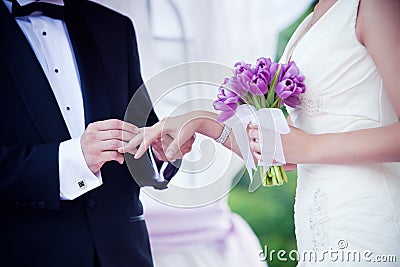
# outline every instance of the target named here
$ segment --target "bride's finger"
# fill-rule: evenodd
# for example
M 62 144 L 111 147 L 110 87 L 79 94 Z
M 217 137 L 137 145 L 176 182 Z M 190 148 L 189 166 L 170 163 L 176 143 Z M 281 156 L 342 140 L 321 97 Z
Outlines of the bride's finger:
M 128 132 L 135 135 L 139 133 L 140 132 L 140 128 L 137 126 L 127 122 L 123 122 L 122 129 L 124 132 Z
M 125 141 L 123 142 L 129 143 L 131 139 L 132 140 L 136 135 L 136 134 L 129 133 L 127 132 L 123 132 L 122 137 L 122 141 Z
M 256 129 L 249 129 L 248 134 L 248 135 L 250 138 L 251 139 L 259 139 L 260 135 L 259 137 L 259 133 L 258 128 Z
M 181 150 L 190 139 L 193 138 L 193 132 L 187 131 L 186 128 L 182 129 L 177 136 L 171 143 L 168 147 L 166 151 L 166 156 L 171 162 L 179 158 L 182 158 L 184 153 Z
M 289 172 L 293 171 L 297 169 L 297 164 L 285 164 L 284 167 L 285 171 Z
M 258 125 L 253 123 L 249 123 L 248 126 L 249 128 L 258 130 L 259 125 L 258 127 Z
M 253 152 L 253 156 L 259 161 L 261 161 L 261 154 L 257 152 Z
M 250 147 L 251 151 L 259 153 L 261 153 L 261 145 L 258 143 L 254 141 L 250 141 Z
M 118 147 L 118 152 L 121 153 L 128 153 L 135 154 L 137 151 L 137 146 L 142 142 L 143 138 L 143 131 L 140 132 L 140 133 L 135 136 L 125 145 L 119 148 Z
M 160 121 L 151 127 L 144 130 L 144 137 L 140 144 L 136 154 L 134 158 L 137 159 L 143 156 L 146 152 L 152 143 L 159 139 L 162 135 L 164 122 Z

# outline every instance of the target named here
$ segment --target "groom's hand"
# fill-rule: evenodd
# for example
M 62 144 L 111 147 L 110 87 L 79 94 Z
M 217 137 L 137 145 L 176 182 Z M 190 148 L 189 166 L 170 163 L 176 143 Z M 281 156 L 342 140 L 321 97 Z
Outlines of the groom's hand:
M 83 154 L 88 167 L 93 173 L 97 173 L 104 164 L 109 161 L 118 161 L 121 165 L 124 161 L 124 157 L 123 154 L 119 153 L 118 149 L 135 137 L 139 132 L 138 127 L 132 124 L 115 119 L 109 119 L 111 120 L 100 121 L 89 124 L 82 136 L 80 141 Z

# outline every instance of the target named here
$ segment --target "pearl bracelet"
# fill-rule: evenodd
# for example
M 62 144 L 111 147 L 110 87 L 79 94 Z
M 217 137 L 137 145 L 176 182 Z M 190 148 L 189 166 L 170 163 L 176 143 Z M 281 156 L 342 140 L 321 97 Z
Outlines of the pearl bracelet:
M 220 135 L 217 139 L 214 140 L 218 143 L 219 143 L 223 144 L 227 139 L 228 138 L 230 133 L 232 129 L 224 124 L 224 127 Z

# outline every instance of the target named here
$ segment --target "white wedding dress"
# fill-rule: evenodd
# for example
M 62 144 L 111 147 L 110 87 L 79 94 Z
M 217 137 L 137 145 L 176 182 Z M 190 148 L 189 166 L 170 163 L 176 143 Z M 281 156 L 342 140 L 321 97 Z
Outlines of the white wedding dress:
M 300 259 L 299 266 L 376 266 L 400 266 L 400 163 L 387 163 L 383 164 L 353 165 L 336 165 L 308 164 L 298 165 L 298 183 L 296 195 L 295 214 L 296 234 Z M 301 24 L 289 42 L 281 61 L 285 62 L 291 60 L 295 61 L 306 78 L 307 91 L 302 98 L 302 104 L 297 108 L 288 110 L 294 125 L 310 133 L 317 134 L 343 132 L 383 126 L 397 122 L 398 118 L 384 88 L 381 76 L 366 48 L 358 42 L 355 29 L 359 0 L 338 0 L 308 32 L 303 34 L 311 20 L 311 15 Z M 394 258 L 384 257 L 390 255 L 396 256 L 397 263 L 383 263 L 378 261 L 393 261 Z M 317 261 L 311 257 L 311 251 L 316 251 L 318 255 Z M 360 252 L 360 263 L 355 263 L 351 258 L 356 258 Z M 338 251 L 332 257 L 324 251 Z

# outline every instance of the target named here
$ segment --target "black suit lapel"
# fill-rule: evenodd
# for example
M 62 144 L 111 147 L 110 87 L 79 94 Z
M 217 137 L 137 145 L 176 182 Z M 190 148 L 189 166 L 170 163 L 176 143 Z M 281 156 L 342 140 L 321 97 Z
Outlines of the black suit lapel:
M 45 143 L 58 142 L 69 139 L 70 137 L 67 127 L 64 121 L 51 87 L 30 45 L 13 17 L 11 16 L 4 3 L 0 3 L 0 52 L 7 63 L 16 85 L 31 117 L 40 135 Z
M 71 1 L 65 1 L 65 20 L 70 38 L 73 48 L 80 75 L 81 85 L 85 111 L 85 124 L 87 125 L 92 122 L 108 119 L 110 118 L 110 102 L 107 81 L 100 53 L 92 33 L 89 29 L 85 16 L 85 11 L 82 10 L 84 5 Z

